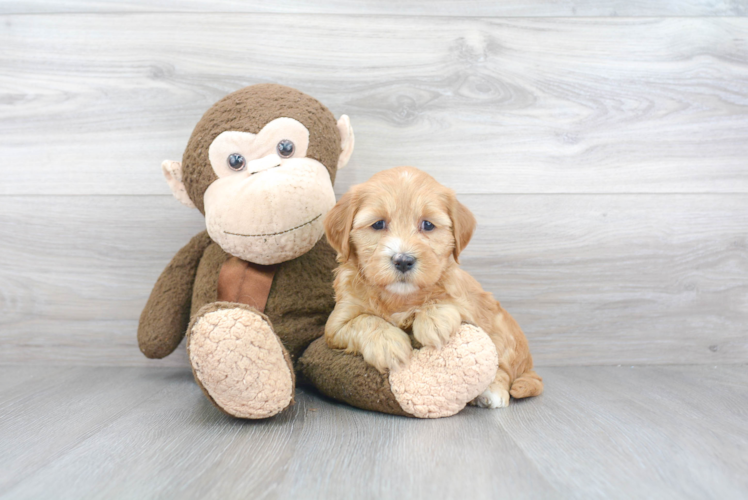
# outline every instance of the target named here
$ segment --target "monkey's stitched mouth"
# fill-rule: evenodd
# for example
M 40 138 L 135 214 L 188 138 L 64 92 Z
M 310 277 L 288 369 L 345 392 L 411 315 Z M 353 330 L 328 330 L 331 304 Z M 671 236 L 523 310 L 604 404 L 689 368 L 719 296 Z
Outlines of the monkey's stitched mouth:
M 224 231 L 225 234 L 246 237 L 260 237 L 273 236 L 287 233 L 293 231 L 310 224 L 320 218 L 323 214 L 319 214 L 311 220 L 292 228 L 282 231 L 273 233 L 255 234 L 243 234 L 235 233 Z

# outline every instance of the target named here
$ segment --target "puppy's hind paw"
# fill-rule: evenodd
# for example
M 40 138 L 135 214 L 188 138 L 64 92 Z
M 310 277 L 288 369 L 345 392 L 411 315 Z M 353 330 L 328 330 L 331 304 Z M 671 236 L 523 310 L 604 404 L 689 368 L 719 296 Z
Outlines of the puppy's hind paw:
M 364 360 L 376 368 L 378 371 L 383 372 L 387 369 L 391 370 L 399 367 L 407 363 L 410 358 L 412 351 L 411 341 L 405 332 L 394 326 L 388 324 L 387 326 L 379 329 L 370 341 L 366 342 L 361 351 Z
M 509 392 L 504 389 L 496 388 L 494 389 L 488 388 L 470 404 L 484 408 L 494 409 L 507 407 L 509 405 L 510 397 Z

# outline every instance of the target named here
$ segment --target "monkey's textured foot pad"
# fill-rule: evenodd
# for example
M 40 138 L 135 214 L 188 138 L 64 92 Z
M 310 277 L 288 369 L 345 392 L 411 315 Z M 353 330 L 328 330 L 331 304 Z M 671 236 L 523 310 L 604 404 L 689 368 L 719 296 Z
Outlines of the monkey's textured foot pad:
M 463 324 L 446 345 L 441 348 L 425 347 L 413 352 L 410 362 L 406 366 L 390 372 L 389 379 L 392 393 L 404 411 L 418 418 L 436 418 L 452 416 L 461 410 L 471 401 L 483 392 L 493 380 L 498 368 L 498 356 L 494 343 L 483 330 L 473 325 Z
M 294 392 L 294 376 L 289 358 L 279 339 L 266 319 L 251 308 L 242 307 L 220 308 L 205 306 L 213 309 L 198 316 L 191 328 L 188 343 L 188 354 L 197 382 L 215 405 L 230 415 L 241 418 L 258 419 L 270 417 L 280 412 L 292 403 Z

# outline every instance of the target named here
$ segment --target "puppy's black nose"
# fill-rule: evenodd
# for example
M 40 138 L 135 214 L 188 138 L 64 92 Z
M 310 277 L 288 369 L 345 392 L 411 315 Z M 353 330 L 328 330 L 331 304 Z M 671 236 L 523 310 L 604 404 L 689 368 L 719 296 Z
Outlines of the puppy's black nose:
M 392 259 L 394 266 L 402 273 L 406 273 L 410 271 L 414 266 L 416 262 L 416 258 L 409 254 L 404 254 L 400 253 L 393 256 Z

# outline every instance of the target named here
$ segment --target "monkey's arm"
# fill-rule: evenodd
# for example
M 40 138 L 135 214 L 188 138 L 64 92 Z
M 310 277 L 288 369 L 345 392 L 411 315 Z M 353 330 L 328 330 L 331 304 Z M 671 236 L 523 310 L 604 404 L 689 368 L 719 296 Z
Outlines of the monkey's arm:
M 177 253 L 158 278 L 140 318 L 138 330 L 138 344 L 144 355 L 149 358 L 163 358 L 175 350 L 184 336 L 188 325 L 194 282 L 199 262 L 211 240 L 205 230 L 195 237 Z

